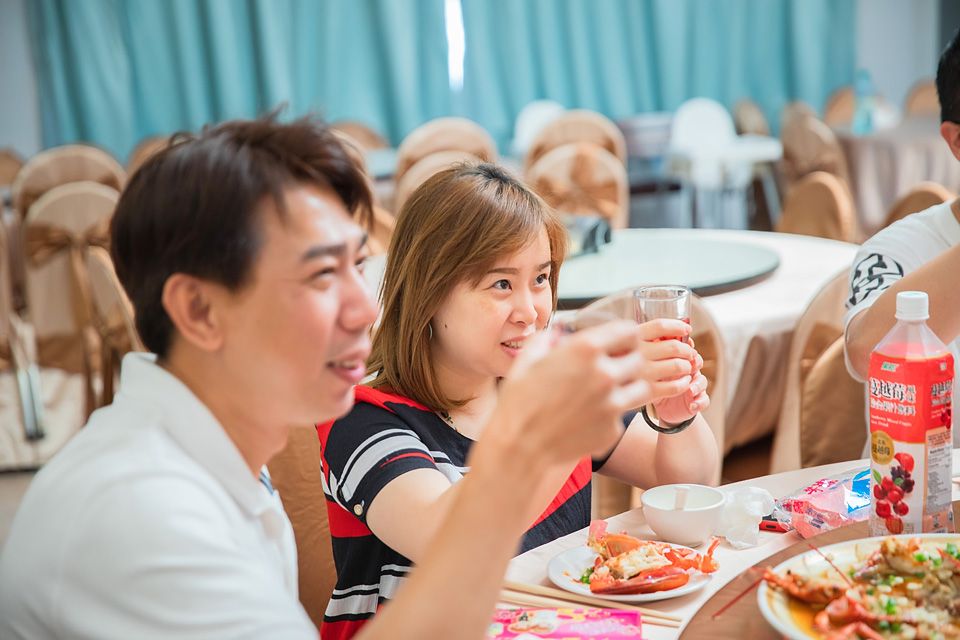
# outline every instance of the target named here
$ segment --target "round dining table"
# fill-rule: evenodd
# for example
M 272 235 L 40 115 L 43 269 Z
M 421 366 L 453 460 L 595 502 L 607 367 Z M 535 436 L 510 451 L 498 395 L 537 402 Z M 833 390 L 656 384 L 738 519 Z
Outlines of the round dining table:
M 683 629 L 700 609 L 716 592 L 754 565 L 802 540 L 796 532 L 780 533 L 758 531 L 758 545 L 738 550 L 724 542 L 715 551 L 714 556 L 720 567 L 704 588 L 685 596 L 653 602 L 644 602 L 642 606 L 680 617 L 682 626 L 678 629 L 648 624 L 643 624 L 643 637 L 648 640 L 666 640 L 681 637 Z M 757 487 L 766 490 L 776 498 L 786 496 L 820 479 L 847 472 L 869 468 L 869 460 L 856 460 L 785 472 L 726 485 L 720 488 L 727 492 L 747 487 Z M 547 576 L 547 567 L 550 560 L 560 553 L 585 544 L 588 530 L 583 529 L 526 552 L 513 559 L 509 565 L 506 579 L 512 582 L 553 587 Z M 623 531 L 644 539 L 655 539 L 655 534 L 647 525 L 640 508 L 607 519 L 609 531 Z M 737 609 L 732 609 L 724 613 L 724 628 L 734 628 L 740 622 L 744 628 L 757 621 L 738 621 L 732 618 L 740 614 Z M 960 472 L 960 450 L 953 450 L 953 474 L 955 478 Z M 957 483 L 953 483 L 953 500 L 960 499 Z M 755 592 L 749 592 L 743 597 L 756 598 Z M 734 635 L 716 637 L 740 637 Z
M 601 248 L 598 253 L 569 258 L 562 267 L 558 284 L 561 306 L 578 306 L 591 300 L 644 284 L 684 284 L 703 294 L 703 302 L 721 332 L 727 366 L 725 450 L 747 443 L 772 431 L 777 420 L 785 385 L 785 366 L 794 327 L 811 300 L 828 281 L 851 266 L 857 245 L 807 236 L 756 231 L 701 229 L 615 229 L 612 243 Z M 366 265 L 365 276 L 370 286 L 378 292 L 386 256 L 373 256 Z M 763 393 L 757 393 L 757 380 L 763 380 Z
M 939 133 L 940 122 L 936 117 L 907 117 L 895 126 L 863 135 L 854 135 L 848 127 L 836 127 L 834 130 L 848 162 L 852 194 L 862 232 L 868 237 L 880 229 L 894 203 L 911 189 L 924 181 L 934 181 L 953 191 L 960 191 L 960 165 Z

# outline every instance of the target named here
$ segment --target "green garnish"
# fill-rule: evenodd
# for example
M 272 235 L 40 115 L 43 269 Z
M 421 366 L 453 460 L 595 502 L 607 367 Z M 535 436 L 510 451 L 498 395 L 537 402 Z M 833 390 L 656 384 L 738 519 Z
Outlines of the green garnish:
M 900 622 L 896 622 L 892 623 L 890 628 L 892 632 L 897 633 L 901 631 L 902 626 Z
M 869 587 L 866 591 L 867 595 L 871 595 L 869 596 L 875 595 L 876 591 L 877 590 L 873 587 Z
M 887 615 L 895 615 L 897 612 L 897 606 L 895 602 L 892 598 L 887 598 L 884 607 Z
M 919 563 L 923 563 L 927 561 L 928 557 L 926 553 L 922 552 L 918 552 L 914 554 L 914 557 L 915 561 Z
M 593 567 L 586 569 L 579 579 L 579 582 L 586 584 L 589 584 L 591 577 L 594 571 Z
M 878 628 L 881 630 L 885 631 L 889 631 L 890 629 L 890 623 L 887 621 L 883 620 L 878 623 Z
M 945 550 L 946 552 L 955 558 L 960 558 L 960 551 L 955 544 L 951 542 L 952 543 L 947 543 Z
M 942 558 L 938 557 L 934 557 L 932 560 L 933 567 L 935 568 L 939 568 L 942 564 Z

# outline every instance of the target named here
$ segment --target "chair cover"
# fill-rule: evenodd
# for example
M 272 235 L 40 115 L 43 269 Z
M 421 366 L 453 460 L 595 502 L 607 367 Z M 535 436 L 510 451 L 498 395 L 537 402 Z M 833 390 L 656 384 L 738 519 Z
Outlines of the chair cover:
M 813 107 L 802 101 L 799 100 L 788 103 L 781 112 L 781 129 L 785 128 L 797 118 L 802 118 L 807 116 L 816 118 L 817 114 Z
M 798 321 L 794 330 L 786 364 L 786 381 L 779 420 L 774 436 L 771 458 L 771 472 L 776 473 L 801 468 L 800 448 L 802 393 L 804 383 L 815 362 L 834 341 L 843 334 L 843 317 L 845 313 L 845 301 L 850 273 L 846 268 L 829 281 L 813 299 Z
M 26 217 L 32 204 L 48 191 L 57 186 L 73 182 L 86 181 L 97 182 L 120 191 L 125 183 L 126 175 L 122 167 L 108 153 L 92 146 L 80 144 L 72 144 L 53 148 L 39 153 L 28 161 L 17 176 L 12 187 L 13 205 L 21 217 Z
M 310 618 L 319 629 L 323 615 L 336 582 L 336 571 L 333 559 L 332 544 L 327 517 L 326 502 L 321 481 L 319 443 L 315 427 L 292 427 L 286 447 L 268 463 L 272 484 L 279 493 L 286 512 L 291 522 L 297 546 L 299 575 L 299 598 Z
M 0 234 L 0 470 L 5 470 L 36 467 L 40 461 L 38 439 L 43 436 L 42 414 L 36 370 L 31 367 L 29 341 L 33 339 L 29 326 L 20 321 L 12 305 L 5 238 Z
M 591 143 L 572 143 L 557 147 L 545 154 L 530 167 L 526 176 L 527 182 L 551 206 L 559 212 L 576 214 L 599 215 L 607 219 L 613 228 L 623 228 L 627 226 L 629 214 L 629 184 L 626 169 L 619 159 L 605 149 Z
M 96 313 L 95 324 L 101 341 L 100 375 L 102 382 L 102 391 L 97 405 L 104 406 L 112 403 L 116 381 L 120 371 L 120 363 L 124 355 L 131 351 L 146 351 L 136 331 L 133 308 L 117 277 L 108 250 L 95 245 L 87 250 L 87 265 L 90 276 L 92 299 Z
M 905 101 L 905 112 L 907 116 L 921 116 L 940 117 L 940 105 L 936 85 L 933 80 L 926 80 L 917 83 L 911 89 Z
M 546 154 L 557 147 L 572 143 L 593 143 L 611 153 L 623 164 L 627 163 L 627 147 L 623 134 L 613 121 L 598 113 L 587 110 L 571 110 L 558 115 L 543 126 L 534 138 L 524 159 L 524 171 L 528 172 L 531 166 Z
M 545 126 L 565 112 L 565 108 L 559 103 L 551 100 L 535 100 L 525 105 L 517 115 L 514 126 L 514 137 L 512 143 L 512 152 L 517 157 L 525 157 L 529 151 L 535 139 Z
M 388 250 L 396 222 L 394 216 L 386 210 L 374 205 L 373 212 L 372 228 L 368 240 L 371 255 L 385 254 Z
M 170 136 L 153 136 L 141 140 L 131 153 L 127 162 L 126 171 L 128 176 L 132 176 L 149 158 L 168 147 L 170 142 Z
M 809 467 L 861 458 L 866 441 L 867 429 L 865 414 L 865 386 L 851 377 L 846 368 L 844 358 L 844 339 L 842 335 L 834 341 L 815 362 L 803 384 L 801 402 L 800 451 L 802 467 Z
M 707 148 L 720 148 L 730 143 L 736 136 L 735 126 L 731 115 L 723 105 L 713 100 L 705 98 L 693 98 L 683 103 L 677 110 L 673 118 L 670 145 L 671 149 L 680 150 Z
M 475 156 L 484 162 L 493 162 L 497 160 L 496 144 L 487 132 L 479 125 L 464 118 L 446 117 L 432 120 L 417 128 L 404 139 L 398 148 L 395 174 L 394 177 L 398 184 L 408 170 L 421 159 L 431 154 L 441 151 L 465 151 Z
M 345 134 L 355 140 L 362 152 L 378 149 L 389 148 L 389 143 L 382 135 L 369 126 L 358 121 L 342 120 L 329 125 L 332 130 Z
M 849 191 L 850 182 L 847 161 L 842 149 L 833 131 L 823 122 L 813 116 L 801 114 L 788 118 L 780 134 L 784 152 L 781 167 L 787 190 L 803 177 L 816 171 L 822 171 L 835 175 Z
M 956 194 L 940 184 L 932 182 L 924 182 L 914 188 L 895 203 L 889 212 L 883 227 L 888 226 L 910 214 L 922 211 L 930 207 L 957 198 Z
M 37 337 L 39 366 L 82 375 L 84 398 L 80 425 L 97 404 L 100 338 L 87 258 L 90 247 L 107 247 L 109 239 L 109 225 L 119 194 L 107 186 L 90 182 L 79 182 L 52 188 L 32 206 L 25 223 L 26 282 L 29 312 Z
M 856 102 L 853 86 L 846 86 L 835 91 L 828 99 L 824 112 L 824 120 L 828 126 L 834 126 L 850 124 L 853 120 Z
M 0 187 L 8 187 L 13 184 L 16 177 L 23 165 L 23 162 L 19 155 L 12 149 L 8 148 L 0 149 Z
M 445 150 L 435 152 L 422 157 L 414 164 L 397 180 L 394 198 L 394 211 L 398 214 L 414 191 L 435 174 L 457 163 L 478 163 L 483 161 L 480 157 L 468 151 L 462 150 Z
M 788 191 L 777 227 L 779 232 L 800 234 L 855 243 L 858 233 L 856 220 L 850 195 L 845 186 L 834 176 L 828 173 L 818 171 L 806 176 Z
M 770 136 L 770 129 L 766 117 L 763 112 L 757 104 L 751 100 L 747 99 L 742 99 L 735 104 L 733 115 L 734 121 L 737 134 L 750 134 Z

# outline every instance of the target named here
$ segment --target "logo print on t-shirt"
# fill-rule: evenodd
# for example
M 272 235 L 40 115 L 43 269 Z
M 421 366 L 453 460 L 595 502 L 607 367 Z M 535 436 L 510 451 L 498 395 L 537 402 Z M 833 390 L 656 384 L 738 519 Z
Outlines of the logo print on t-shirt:
M 849 308 L 859 304 L 876 292 L 884 291 L 904 276 L 903 268 L 895 260 L 877 253 L 873 253 L 867 256 L 857 264 L 851 279 L 851 288 L 852 294 L 847 303 Z

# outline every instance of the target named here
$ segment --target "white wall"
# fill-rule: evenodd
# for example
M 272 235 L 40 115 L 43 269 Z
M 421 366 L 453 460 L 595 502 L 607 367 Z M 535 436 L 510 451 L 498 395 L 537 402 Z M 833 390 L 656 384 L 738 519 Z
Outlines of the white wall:
M 857 67 L 868 69 L 878 92 L 900 110 L 910 87 L 919 79 L 935 77 L 937 61 L 940 53 L 939 0 L 857 0 L 857 32 L 856 61 Z
M 0 147 L 12 147 L 26 159 L 41 149 L 40 121 L 35 77 L 32 57 L 30 49 L 25 10 L 27 0 L 0 0 Z

